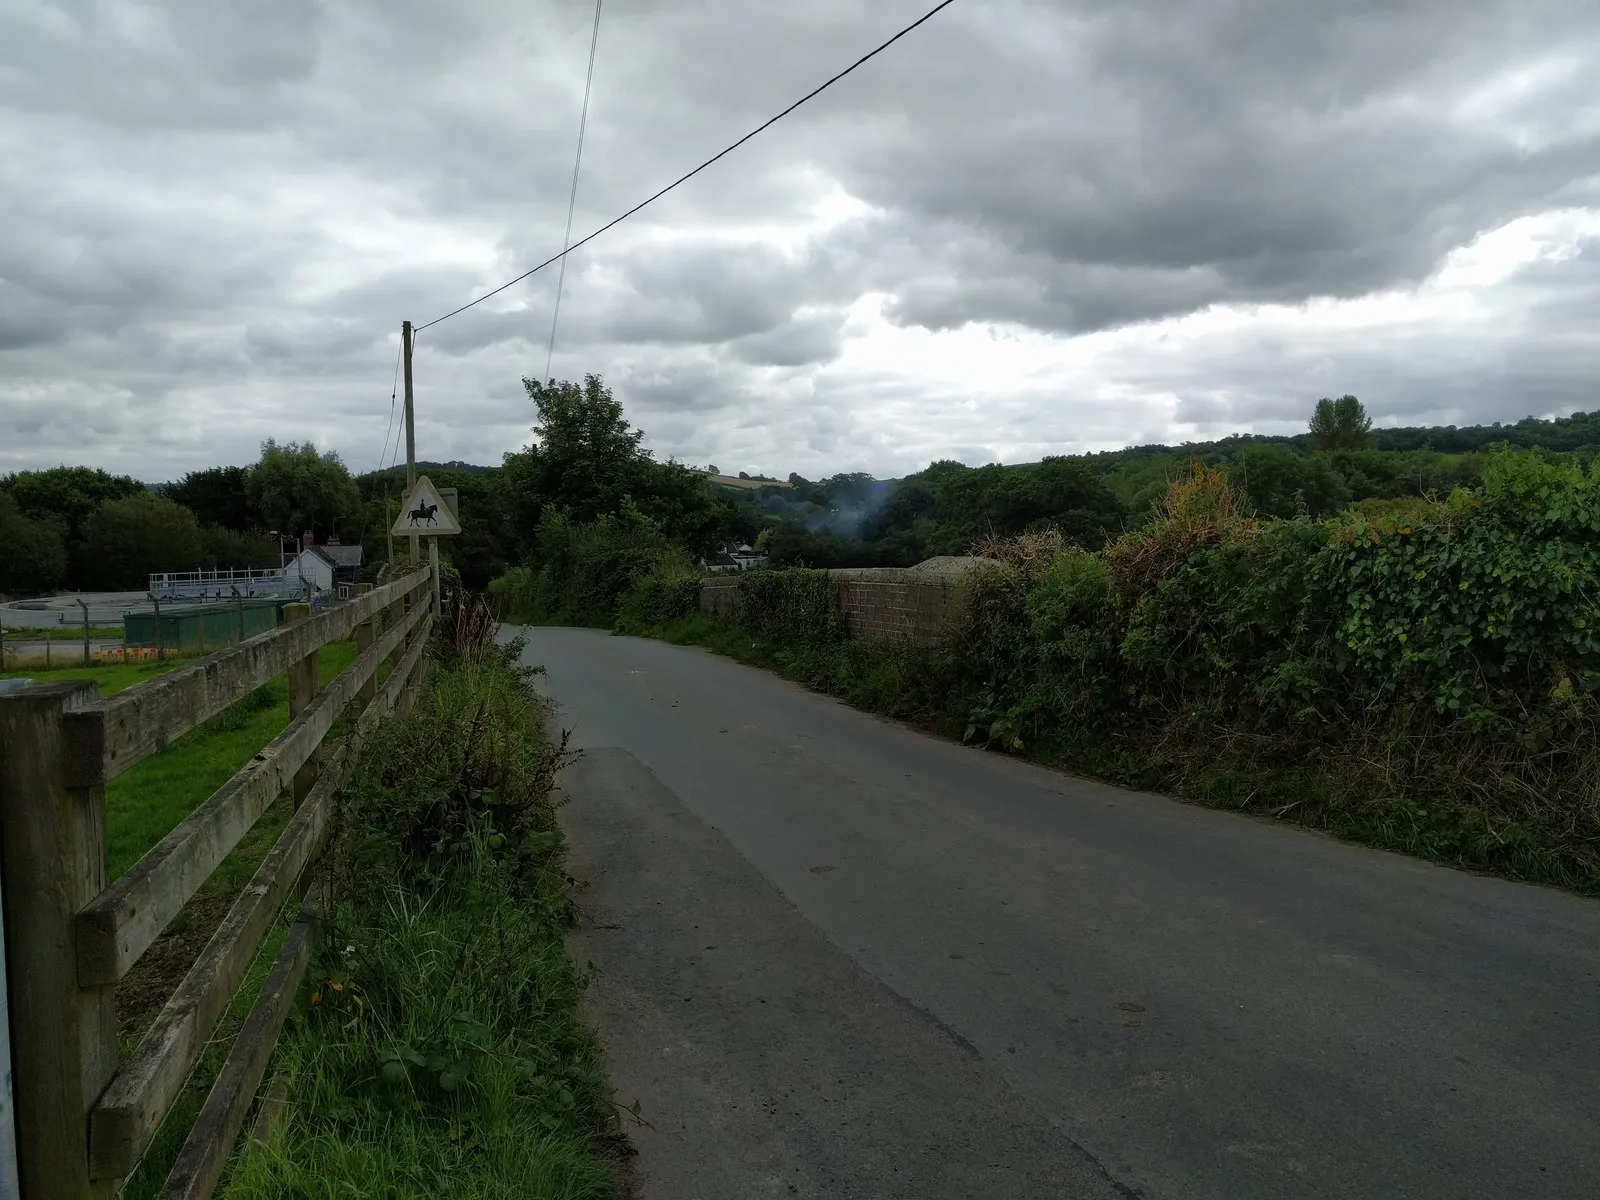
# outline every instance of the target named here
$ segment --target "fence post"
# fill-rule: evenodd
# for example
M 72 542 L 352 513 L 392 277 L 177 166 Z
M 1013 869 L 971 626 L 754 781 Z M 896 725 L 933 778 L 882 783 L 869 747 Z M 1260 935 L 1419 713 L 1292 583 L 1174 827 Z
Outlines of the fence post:
M 27 1200 L 98 1200 L 112 1196 L 115 1182 L 90 1180 L 87 1114 L 116 1070 L 117 1044 L 113 986 L 79 988 L 74 933 L 75 914 L 105 888 L 108 879 L 104 784 L 71 789 L 62 728 L 62 713 L 95 701 L 99 687 L 90 681 L 62 681 L 36 685 L 0 696 L 0 853 L 3 857 L 4 912 L 20 1179 Z
M 355 637 L 358 654 L 363 653 L 372 645 L 376 635 L 376 613 L 366 621 L 356 627 Z M 371 677 L 362 687 L 359 694 L 359 707 L 364 710 L 377 695 L 378 681 L 376 670 Z M 354 585 L 354 600 L 359 600 L 373 590 L 373 585 L 358 583 Z
M 410 708 L 412 680 L 403 678 L 395 697 L 394 711 L 397 715 L 404 714 Z M 414 627 L 400 641 L 391 660 L 394 669 L 398 669 L 401 661 L 419 635 Z M 413 595 L 408 592 L 402 599 L 400 610 L 403 618 L 411 613 L 414 602 Z
M 319 674 L 318 651 L 313 649 L 307 656 L 290 667 L 287 673 L 289 696 L 289 713 L 291 721 L 310 705 L 318 690 Z M 313 755 L 295 774 L 292 789 L 293 804 L 298 807 L 314 786 L 318 772 L 317 754 Z M 308 603 L 301 602 L 284 605 L 284 621 L 288 624 L 312 614 L 312 606 Z

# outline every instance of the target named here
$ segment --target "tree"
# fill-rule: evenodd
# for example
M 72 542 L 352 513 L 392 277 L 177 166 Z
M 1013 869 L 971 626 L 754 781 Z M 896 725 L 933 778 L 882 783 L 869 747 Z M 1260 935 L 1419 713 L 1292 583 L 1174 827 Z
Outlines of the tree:
M 581 385 L 568 381 L 542 383 L 527 377 L 522 382 L 536 409 L 533 444 L 506 458 L 506 475 L 521 537 L 530 546 L 545 506 L 552 506 L 578 524 L 618 510 L 621 497 L 628 494 L 650 452 L 640 447 L 643 433 L 630 427 L 621 407 L 598 376 L 587 375 Z
M 536 409 L 533 444 L 505 457 L 502 497 L 512 531 L 523 552 L 535 560 L 541 557 L 540 531 L 552 514 L 559 515 L 574 529 L 606 517 L 619 517 L 630 504 L 671 543 L 701 554 L 714 547 L 725 516 L 705 475 L 675 462 L 658 463 L 642 445 L 643 432 L 630 426 L 621 406 L 598 376 L 588 375 L 581 385 L 567 381 L 543 384 L 525 377 L 523 384 Z M 615 529 L 633 528 L 625 521 Z
M 1231 480 L 1243 490 L 1257 516 L 1268 518 L 1292 518 L 1301 513 L 1318 518 L 1330 515 L 1351 501 L 1351 494 L 1346 482 L 1326 456 L 1321 454 L 1301 455 L 1281 445 L 1247 446 L 1235 456 L 1229 473 Z
M 83 467 L 60 466 L 44 470 L 19 472 L 0 480 L 0 489 L 9 492 L 23 516 L 31 519 L 55 521 L 62 525 L 69 543 L 81 539 L 84 521 L 105 501 L 144 494 L 149 490 L 137 480 L 127 476 L 114 476 L 103 470 Z
M 244 476 L 248 500 L 270 527 L 290 537 L 306 530 L 325 535 L 337 531 L 340 524 L 353 524 L 360 516 L 360 491 L 335 450 L 321 454 L 311 442 L 279 444 L 271 438 L 262 445 L 261 459 Z
M 1324 398 L 1317 402 L 1309 427 L 1313 445 L 1316 449 L 1329 450 L 1362 448 L 1370 443 L 1372 423 L 1360 401 L 1353 395 L 1348 394 L 1336 400 Z
M 114 590 L 144 590 L 150 574 L 196 570 L 200 565 L 202 546 L 199 524 L 192 512 L 167 498 L 146 494 L 103 502 L 84 523 L 84 573 L 90 586 Z
M 187 473 L 180 481 L 168 484 L 161 490 L 164 495 L 194 512 L 201 525 L 214 525 L 242 533 L 265 528 L 261 515 L 251 503 L 247 487 L 247 468 L 235 466 L 221 466 Z
M 200 528 L 200 566 L 204 569 L 221 570 L 225 569 L 276 568 L 281 564 L 283 553 L 280 541 L 267 533 L 259 530 L 243 532 L 217 524 L 203 524 Z
M 67 557 L 62 525 L 55 522 L 31 519 L 23 515 L 14 497 L 8 491 L 0 491 L 0 551 L 0 594 L 12 596 L 42 592 L 59 586 L 66 578 Z

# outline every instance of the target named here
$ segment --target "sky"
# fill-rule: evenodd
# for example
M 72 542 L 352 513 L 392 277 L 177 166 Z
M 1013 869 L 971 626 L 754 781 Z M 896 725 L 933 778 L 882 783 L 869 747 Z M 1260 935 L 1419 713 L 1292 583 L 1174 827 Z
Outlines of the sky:
M 757 473 L 902 475 L 941 458 L 1012 462 L 1130 444 L 1302 430 L 1317 397 L 1358 394 L 1378 424 L 1473 424 L 1596 409 L 1600 336 L 1600 6 L 1586 0 L 961 0 L 727 159 L 569 257 L 550 374 L 603 376 L 658 457 Z M 264 439 L 310 440 L 365 472 L 398 453 L 392 402 L 401 320 L 427 323 L 561 250 L 595 8 L 589 0 L 67 0 L 0 4 L 0 471 L 82 462 L 156 482 L 219 463 L 253 462 Z M 933 1 L 605 0 L 573 231 L 585 235 L 722 148 L 922 14 Z M 415 365 L 418 458 L 492 463 L 528 442 L 533 415 L 520 380 L 545 375 L 557 274 L 553 267 L 418 335 Z

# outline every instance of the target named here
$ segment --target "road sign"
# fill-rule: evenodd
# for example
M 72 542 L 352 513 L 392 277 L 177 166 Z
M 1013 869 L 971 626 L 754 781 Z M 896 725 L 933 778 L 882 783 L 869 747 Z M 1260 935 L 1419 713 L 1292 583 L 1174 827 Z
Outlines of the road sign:
M 400 513 L 391 530 L 394 536 L 446 536 L 460 534 L 461 528 L 455 516 L 426 476 L 421 476 L 402 502 Z

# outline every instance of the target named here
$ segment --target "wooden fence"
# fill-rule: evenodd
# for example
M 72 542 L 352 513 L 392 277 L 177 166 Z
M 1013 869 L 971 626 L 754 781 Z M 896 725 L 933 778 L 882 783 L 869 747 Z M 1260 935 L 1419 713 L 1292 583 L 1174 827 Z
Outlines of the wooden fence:
M 304 899 L 328 825 L 336 791 L 348 776 L 362 737 L 381 713 L 410 706 L 430 625 L 431 573 L 426 568 L 314 616 L 305 605 L 292 606 L 287 624 L 106 699 L 87 681 L 45 682 L 0 696 L 0 851 L 22 1200 L 81 1200 L 109 1196 L 137 1164 L 180 1092 L 286 902 Z M 118 880 L 108 886 L 105 783 L 285 671 L 289 681 L 291 719 L 287 728 Z M 210 1196 L 250 1107 L 310 954 L 316 909 L 303 905 L 166 1181 L 163 1198 Z M 192 967 L 130 1055 L 119 1061 L 114 987 L 285 789 L 294 796 L 295 813 Z M 359 657 L 319 692 L 317 650 L 354 633 Z M 359 714 L 348 737 L 324 747 L 324 738 L 347 707 Z M 386 661 L 392 669 L 380 688 L 379 667 Z

